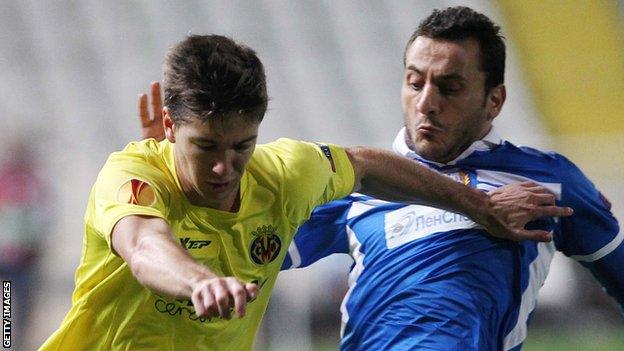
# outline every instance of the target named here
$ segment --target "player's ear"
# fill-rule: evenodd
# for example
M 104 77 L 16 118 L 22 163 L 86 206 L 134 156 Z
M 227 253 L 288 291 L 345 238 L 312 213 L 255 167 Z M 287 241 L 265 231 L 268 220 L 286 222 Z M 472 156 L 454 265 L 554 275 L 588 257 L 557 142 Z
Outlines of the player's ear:
M 501 84 L 491 89 L 486 98 L 486 108 L 488 113 L 488 117 L 492 120 L 500 114 L 503 105 L 506 99 L 506 88 L 504 84 Z
M 175 143 L 175 133 L 174 133 L 176 125 L 171 116 L 169 112 L 167 106 L 163 107 L 163 127 L 165 132 L 165 136 L 171 143 Z

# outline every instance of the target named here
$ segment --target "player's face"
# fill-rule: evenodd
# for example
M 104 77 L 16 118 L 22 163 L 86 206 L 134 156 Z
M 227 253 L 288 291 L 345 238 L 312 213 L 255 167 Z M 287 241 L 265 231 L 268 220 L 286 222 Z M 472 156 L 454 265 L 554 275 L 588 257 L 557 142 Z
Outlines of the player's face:
M 255 148 L 259 125 L 255 120 L 246 119 L 238 115 L 217 117 L 207 122 L 194 118 L 181 124 L 172 123 L 171 128 L 167 127 L 167 120 L 165 124 L 167 138 L 176 143 L 174 148 L 176 171 L 184 191 L 191 202 L 196 205 L 214 208 L 225 211 L 230 211 L 236 206 L 239 195 L 240 181 L 246 166 Z
M 454 159 L 476 140 L 480 139 L 490 130 L 492 121 L 499 113 L 505 98 L 505 89 L 502 85 L 485 94 L 485 73 L 479 69 L 479 44 L 473 39 L 456 42 L 434 39 L 421 36 L 416 39 L 406 52 L 406 65 L 401 95 L 408 145 L 421 156 L 432 161 L 445 163 Z

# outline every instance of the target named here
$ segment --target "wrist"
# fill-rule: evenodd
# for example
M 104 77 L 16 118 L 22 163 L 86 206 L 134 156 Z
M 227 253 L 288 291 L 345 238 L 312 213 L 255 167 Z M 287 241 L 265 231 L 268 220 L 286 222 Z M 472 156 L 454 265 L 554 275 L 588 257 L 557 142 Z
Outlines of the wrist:
M 462 196 L 462 199 L 465 200 L 464 206 L 465 208 L 465 214 L 477 223 L 487 227 L 491 220 L 492 215 L 490 198 L 488 194 L 484 192 L 477 189 L 468 188 L 470 192 L 470 196 Z
M 219 277 L 211 271 L 206 267 L 200 265 L 199 267 L 195 267 L 192 272 L 188 277 L 185 291 L 190 296 L 195 289 L 205 281 Z

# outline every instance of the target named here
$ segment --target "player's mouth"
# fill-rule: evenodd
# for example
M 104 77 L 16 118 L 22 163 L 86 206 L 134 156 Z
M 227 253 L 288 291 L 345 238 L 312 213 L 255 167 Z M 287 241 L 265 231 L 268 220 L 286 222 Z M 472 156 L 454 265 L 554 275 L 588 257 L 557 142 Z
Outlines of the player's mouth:
M 208 181 L 207 183 L 211 188 L 214 192 L 223 192 L 229 189 L 230 186 L 232 185 L 233 181 L 229 181 L 223 182 L 222 181 L 216 182 Z
M 436 134 L 444 131 L 440 128 L 430 125 L 421 125 L 417 128 L 417 132 L 422 135 L 426 137 L 432 137 Z

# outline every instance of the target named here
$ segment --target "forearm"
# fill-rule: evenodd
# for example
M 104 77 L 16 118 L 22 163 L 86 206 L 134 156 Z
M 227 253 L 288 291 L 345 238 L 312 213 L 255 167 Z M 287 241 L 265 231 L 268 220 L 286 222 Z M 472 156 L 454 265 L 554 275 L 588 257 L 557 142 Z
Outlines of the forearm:
M 133 274 L 142 285 L 153 291 L 177 298 L 190 299 L 194 286 L 199 281 L 216 277 L 209 268 L 197 262 L 180 246 L 171 239 L 161 236 L 146 236 L 137 242 L 137 248 L 130 258 L 128 262 Z
M 213 278 L 216 276 L 205 266 L 194 260 L 176 241 L 169 227 L 165 221 L 159 218 L 148 218 L 137 216 L 129 216 L 121 219 L 116 225 L 112 235 L 113 248 L 127 263 L 133 274 L 142 285 L 153 291 L 177 298 L 190 298 L 196 283 L 202 280 Z
M 374 149 L 357 147 L 348 149 L 347 152 L 355 168 L 360 187 L 358 191 L 382 199 L 390 201 L 416 203 L 432 206 L 466 214 L 478 222 L 484 220 L 485 210 L 490 206 L 488 196 L 484 193 L 466 186 L 415 162 L 387 151 Z
M 588 268 L 604 288 L 604 290 L 618 302 L 623 313 L 624 313 L 624 273 L 621 268 L 624 266 L 624 243 L 620 243 L 619 246 L 607 255 L 595 261 L 591 261 L 587 262 L 581 261 L 581 264 Z
M 193 304 L 197 315 L 210 318 L 218 316 L 227 319 L 231 318 L 232 309 L 242 318 L 245 314 L 246 304 L 258 295 L 258 286 L 254 283 L 245 283 L 234 277 L 221 277 L 216 275 L 207 267 L 198 262 L 184 249 L 178 244 L 167 222 L 161 218 L 145 216 L 132 215 L 123 218 L 117 222 L 111 235 L 112 247 L 127 263 L 133 274 L 142 285 L 151 290 L 162 294 L 181 299 L 189 299 Z

